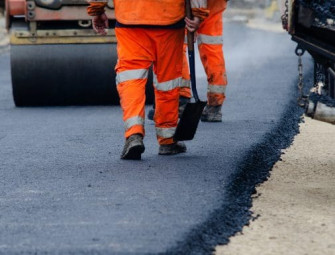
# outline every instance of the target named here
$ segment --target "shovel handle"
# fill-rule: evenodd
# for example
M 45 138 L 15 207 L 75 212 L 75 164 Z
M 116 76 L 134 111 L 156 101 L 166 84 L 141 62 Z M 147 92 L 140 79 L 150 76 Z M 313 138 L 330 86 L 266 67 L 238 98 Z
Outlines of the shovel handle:
M 194 51 L 194 32 L 187 31 L 187 35 L 188 49 L 190 51 Z M 185 2 L 186 16 L 187 18 L 192 19 L 193 19 L 192 9 L 191 8 L 191 4 L 190 0 L 186 0 Z
M 187 31 L 188 51 L 189 64 L 191 80 L 191 87 L 193 96 L 196 102 L 200 101 L 197 91 L 196 86 L 195 67 L 195 62 L 194 43 L 194 32 Z M 191 6 L 190 0 L 186 0 L 185 3 L 186 12 L 186 16 L 190 19 L 193 19 L 192 11 Z

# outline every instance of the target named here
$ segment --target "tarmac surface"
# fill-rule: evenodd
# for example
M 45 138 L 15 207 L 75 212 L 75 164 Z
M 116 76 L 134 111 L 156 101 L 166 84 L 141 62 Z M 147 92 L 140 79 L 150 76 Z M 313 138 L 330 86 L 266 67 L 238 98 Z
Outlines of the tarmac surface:
M 15 108 L 12 98 L 9 59 L 9 52 L 3 52 L 0 56 L 0 254 L 211 254 L 216 245 L 227 243 L 229 237 L 239 231 L 251 218 L 251 197 L 257 183 L 264 181 L 274 163 L 280 158 L 281 150 L 289 145 L 297 132 L 301 111 L 296 105 L 297 58 L 294 54 L 294 45 L 286 34 L 246 28 L 243 24 L 227 23 L 225 29 L 225 48 L 229 85 L 223 111 L 223 123 L 200 123 L 195 139 L 187 143 L 188 153 L 169 157 L 157 156 L 158 148 L 152 122 L 146 121 L 146 150 L 141 161 L 120 161 L 119 156 L 124 143 L 121 111 L 118 106 L 76 107 Z M 207 83 L 199 59 L 197 65 L 198 86 Z M 307 56 L 304 60 L 306 71 L 313 65 Z M 205 99 L 206 87 L 200 88 L 200 97 Z

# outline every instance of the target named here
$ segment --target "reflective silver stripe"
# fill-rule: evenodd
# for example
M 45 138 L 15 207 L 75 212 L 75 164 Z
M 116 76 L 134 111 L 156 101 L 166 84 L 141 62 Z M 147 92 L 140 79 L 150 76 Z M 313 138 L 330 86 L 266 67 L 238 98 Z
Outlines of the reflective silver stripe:
M 182 79 L 180 87 L 190 88 L 191 82 L 190 84 L 190 80 Z
M 159 137 L 166 138 L 170 138 L 174 136 L 176 128 L 175 127 L 173 128 L 160 128 L 156 127 L 156 133 Z
M 219 44 L 223 44 L 223 37 L 221 36 L 212 36 L 201 34 L 199 34 L 197 40 L 197 41 L 199 45 L 202 44 L 214 44 L 212 45 Z
M 89 4 L 91 2 L 101 2 L 106 3 L 109 1 L 107 0 L 88 0 Z
M 133 126 L 138 125 L 144 125 L 144 118 L 143 118 L 139 116 L 134 116 L 136 117 L 132 117 L 126 120 L 124 123 L 125 130 L 127 130 Z
M 184 43 L 187 44 L 188 42 L 187 35 L 185 35 L 184 39 Z
M 224 94 L 226 91 L 226 85 L 208 85 L 208 88 L 207 92 L 209 93 Z
M 129 70 L 117 73 L 116 79 L 116 83 L 117 85 L 120 83 L 131 80 L 138 79 L 146 79 L 148 75 L 148 70 L 146 69 L 135 69 L 133 70 Z
M 180 77 L 173 80 L 168 81 L 159 83 L 157 79 L 157 77 L 154 73 L 153 77 L 154 83 L 155 88 L 160 91 L 169 91 L 176 88 L 180 86 L 182 77 Z
M 207 8 L 207 0 L 191 0 L 191 7 L 194 8 Z

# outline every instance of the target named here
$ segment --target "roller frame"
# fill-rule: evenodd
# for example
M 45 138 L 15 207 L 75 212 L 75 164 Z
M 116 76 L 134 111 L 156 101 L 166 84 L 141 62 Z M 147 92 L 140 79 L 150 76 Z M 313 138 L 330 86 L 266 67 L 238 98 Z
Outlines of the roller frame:
M 28 106 L 103 105 L 119 104 L 119 97 L 116 89 L 114 68 L 117 60 L 115 29 L 109 29 L 108 36 L 97 36 L 91 28 L 39 29 L 37 20 L 20 20 L 13 16 L 10 20 L 10 42 L 11 68 L 13 95 L 16 106 Z M 149 72 L 146 94 L 146 103 L 153 104 L 154 96 L 152 81 L 152 72 Z

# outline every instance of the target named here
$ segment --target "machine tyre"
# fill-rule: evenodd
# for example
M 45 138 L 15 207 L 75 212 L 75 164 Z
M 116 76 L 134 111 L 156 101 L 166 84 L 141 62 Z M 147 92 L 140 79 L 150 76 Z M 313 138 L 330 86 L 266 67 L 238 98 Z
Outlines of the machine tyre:
M 11 68 L 13 95 L 16 106 L 43 106 L 66 105 L 106 105 L 119 104 L 119 97 L 116 89 L 114 68 L 117 60 L 116 44 L 54 44 L 50 45 L 11 45 L 10 53 L 11 55 Z M 147 98 L 146 103 L 152 103 L 154 99 L 153 97 L 152 74 L 150 74 L 148 80 L 146 94 Z

